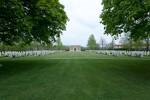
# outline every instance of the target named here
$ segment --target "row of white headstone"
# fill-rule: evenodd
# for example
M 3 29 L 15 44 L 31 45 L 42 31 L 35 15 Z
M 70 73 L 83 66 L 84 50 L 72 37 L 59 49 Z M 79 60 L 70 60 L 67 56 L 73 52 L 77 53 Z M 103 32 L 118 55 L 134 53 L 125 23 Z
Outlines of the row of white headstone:
M 11 58 L 19 57 L 32 56 L 42 56 L 50 54 L 55 52 L 54 51 L 46 50 L 41 50 L 39 51 L 7 51 L 3 52 L 5 51 L 0 52 L 0 56 L 5 57 L 13 57 Z
M 148 51 L 122 51 L 108 50 L 102 50 L 100 51 L 96 51 L 97 54 L 100 54 L 112 56 L 126 56 L 139 57 L 150 56 L 150 51 L 146 52 Z

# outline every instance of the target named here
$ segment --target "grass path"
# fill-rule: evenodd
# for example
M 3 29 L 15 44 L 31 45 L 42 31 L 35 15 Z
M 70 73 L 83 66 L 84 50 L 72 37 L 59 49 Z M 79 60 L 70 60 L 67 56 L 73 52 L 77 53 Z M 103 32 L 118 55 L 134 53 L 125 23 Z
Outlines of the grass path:
M 0 62 L 3 66 L 0 69 L 0 100 L 149 100 L 150 98 L 150 60 L 138 59 L 134 60 L 126 59 L 72 59 L 47 59 L 52 57 L 49 54 L 49 56 L 37 58 L 32 57 L 26 58 L 18 58 L 13 60 L 7 59 L 0 60 Z

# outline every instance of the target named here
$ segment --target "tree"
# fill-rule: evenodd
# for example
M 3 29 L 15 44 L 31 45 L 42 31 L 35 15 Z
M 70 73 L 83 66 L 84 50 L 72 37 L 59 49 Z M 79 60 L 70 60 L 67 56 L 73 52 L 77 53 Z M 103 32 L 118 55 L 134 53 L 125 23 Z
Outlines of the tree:
M 140 39 L 135 40 L 130 37 L 129 34 L 124 35 L 120 40 L 121 45 L 122 44 L 124 49 L 133 50 L 134 49 L 138 50 L 142 50 L 145 45 L 144 42 L 144 40 Z
M 88 48 L 93 50 L 94 48 L 95 50 L 97 46 L 95 38 L 93 34 L 89 36 L 88 42 L 87 46 Z
M 99 50 L 100 48 L 100 44 L 98 43 L 96 43 L 96 48 L 94 49 Z
M 143 50 L 145 46 L 144 41 L 145 40 L 141 40 L 139 39 L 135 41 L 134 42 L 133 44 L 136 50 Z
M 132 38 L 131 39 L 130 34 L 124 34 L 120 40 L 120 42 L 123 47 L 123 49 L 132 50 L 133 48 L 133 42 L 134 42 Z
M 100 42 L 101 48 L 104 49 L 106 43 L 105 39 L 101 37 Z
M 56 41 L 56 45 L 57 49 L 62 49 L 63 48 L 63 44 L 60 37 L 58 37 Z
M 130 37 L 135 40 L 140 39 L 149 38 L 150 34 L 150 12 L 149 14 L 150 8 L 150 0 L 103 0 L 102 3 L 104 5 L 103 10 L 100 17 L 102 19 L 101 23 L 105 25 L 105 34 L 118 35 L 122 33 L 130 33 Z
M 64 6 L 61 4 L 60 4 L 58 0 L 0 0 L 0 41 L 7 44 L 13 44 L 14 42 L 23 41 L 26 43 L 30 43 L 32 41 L 37 41 L 41 43 L 49 43 L 55 41 L 55 38 L 59 36 L 66 27 L 66 23 L 68 19 L 64 10 Z
M 115 44 L 115 40 L 113 36 L 112 39 L 112 40 L 110 44 L 111 46 L 110 45 L 111 49 L 114 49 Z
M 145 39 L 146 43 L 146 49 L 147 51 L 150 50 L 150 38 L 149 37 Z

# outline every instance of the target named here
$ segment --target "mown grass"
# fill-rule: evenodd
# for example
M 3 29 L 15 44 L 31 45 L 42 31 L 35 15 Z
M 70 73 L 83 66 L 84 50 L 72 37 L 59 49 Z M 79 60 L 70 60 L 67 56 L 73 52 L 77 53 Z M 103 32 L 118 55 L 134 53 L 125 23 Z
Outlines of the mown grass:
M 113 57 L 109 56 L 97 55 L 94 53 L 85 52 L 83 53 L 71 53 L 65 52 L 67 53 L 60 53 L 52 54 L 47 56 L 39 57 L 27 57 L 11 59 L 9 58 L 1 58 L 0 61 L 1 66 L 0 69 L 0 100 L 149 100 L 150 98 L 150 59 L 146 58 Z M 93 59 L 98 58 L 100 59 Z

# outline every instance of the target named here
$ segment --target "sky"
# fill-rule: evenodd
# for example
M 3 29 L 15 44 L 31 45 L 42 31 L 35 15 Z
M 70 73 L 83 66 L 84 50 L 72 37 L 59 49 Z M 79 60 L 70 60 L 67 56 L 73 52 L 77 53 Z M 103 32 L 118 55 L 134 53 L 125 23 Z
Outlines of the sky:
M 62 41 L 64 45 L 77 45 L 86 46 L 87 44 L 88 38 L 92 33 L 95 36 L 97 43 L 100 43 L 100 39 L 102 38 L 105 39 L 106 42 L 110 42 L 111 41 L 111 37 L 103 34 L 104 32 L 104 27 L 101 23 L 100 25 L 100 19 L 99 17 L 102 11 L 103 6 L 101 5 L 101 1 L 103 0 L 60 0 L 61 4 L 63 4 L 65 6 L 65 10 L 69 19 L 69 23 L 68 21 L 66 28 L 66 31 L 63 31 L 63 33 L 61 37 Z

